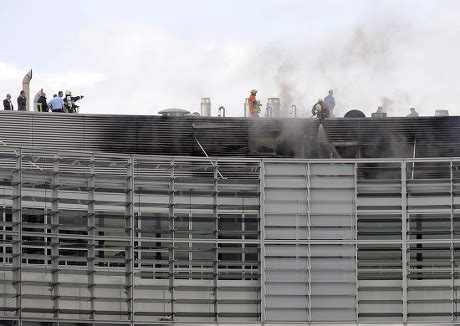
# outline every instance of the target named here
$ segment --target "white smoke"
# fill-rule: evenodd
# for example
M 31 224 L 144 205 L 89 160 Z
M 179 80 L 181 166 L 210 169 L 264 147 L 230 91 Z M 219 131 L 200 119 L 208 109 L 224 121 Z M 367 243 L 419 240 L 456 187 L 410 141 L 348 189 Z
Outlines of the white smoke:
M 342 31 L 335 31 L 325 36 L 324 40 L 312 42 L 306 41 L 288 50 L 283 47 L 270 47 L 258 54 L 266 60 L 255 59 L 254 64 L 260 64 L 260 71 L 273 86 L 264 84 L 277 94 L 286 105 L 295 104 L 308 110 L 319 98 L 326 96 L 329 89 L 334 89 L 337 105 L 335 113 L 341 115 L 351 109 L 360 109 L 368 115 L 376 110 L 378 106 L 383 106 L 390 116 L 404 116 L 409 113 L 409 107 L 416 107 L 420 114 L 433 115 L 435 110 L 441 107 L 450 110 L 452 114 L 459 113 L 457 107 L 460 97 L 456 80 L 460 74 L 460 66 L 454 64 L 458 59 L 460 47 L 452 45 L 453 36 L 460 31 L 460 23 L 452 22 L 448 25 L 438 17 L 431 30 L 407 23 L 403 17 L 376 20 L 371 24 L 359 24 Z
M 214 116 L 220 105 L 224 105 L 228 116 L 242 116 L 244 99 L 252 87 L 259 90 L 258 97 L 264 104 L 268 97 L 280 97 L 285 112 L 293 103 L 305 117 L 318 98 L 326 96 L 329 89 L 334 90 L 337 105 L 334 113 L 340 116 L 350 109 L 361 109 L 368 115 L 379 106 L 384 106 L 390 116 L 405 116 L 413 106 L 422 114 L 431 115 L 439 108 L 448 109 L 451 114 L 459 113 L 457 106 L 460 101 L 457 79 L 460 74 L 460 67 L 457 63 L 460 51 L 456 41 L 460 32 L 460 21 L 457 16 L 460 9 L 460 2 L 442 0 L 433 5 L 424 20 L 413 18 L 421 5 L 417 2 L 386 1 L 381 3 L 356 1 L 356 12 L 351 2 L 326 1 L 328 6 L 340 6 L 352 20 L 345 22 L 337 22 L 341 17 L 329 16 L 327 11 L 302 15 L 296 9 L 303 1 L 279 2 L 275 7 L 279 12 L 281 22 L 292 21 L 292 35 L 283 34 L 285 41 L 268 43 L 270 39 L 280 39 L 269 34 L 261 40 L 248 33 L 237 38 L 184 38 L 175 33 L 143 24 L 119 21 L 115 24 L 89 24 L 82 28 L 77 39 L 72 40 L 74 51 L 69 54 L 69 63 L 74 55 L 79 57 L 78 65 L 67 70 L 43 71 L 40 67 L 29 67 L 0 62 L 0 93 L 19 93 L 22 78 L 28 69 L 33 68 L 32 94 L 43 87 L 48 94 L 67 89 L 87 96 L 81 102 L 81 112 L 92 113 L 152 114 L 163 108 L 176 107 L 199 111 L 200 97 L 211 97 Z M 298 24 L 291 17 L 304 18 Z M 259 24 L 271 24 L 274 22 L 260 20 Z M 319 20 L 321 27 L 314 26 Z M 240 24 L 235 16 L 235 24 Z

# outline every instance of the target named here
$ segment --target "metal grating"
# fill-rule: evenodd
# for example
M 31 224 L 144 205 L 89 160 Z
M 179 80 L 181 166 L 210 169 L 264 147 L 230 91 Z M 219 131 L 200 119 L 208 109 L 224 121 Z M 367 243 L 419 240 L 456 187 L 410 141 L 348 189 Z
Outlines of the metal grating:
M 433 157 L 460 157 L 459 117 L 388 118 L 384 119 L 332 119 L 324 121 L 325 141 L 324 136 L 318 137 L 319 122 L 314 119 L 266 119 L 199 117 L 195 116 L 177 117 L 119 115 L 93 115 L 51 114 L 32 112 L 12 112 L 0 111 L 0 127 L 2 131 L 2 141 L 8 146 L 20 146 L 37 149 L 70 150 L 150 155 L 185 156 L 205 156 L 196 140 L 200 142 L 208 155 L 218 157 L 260 157 L 331 158 L 331 153 L 325 145 L 328 140 L 342 158 L 350 158 Z
M 173 159 L 163 157 L 50 151 L 0 147 L 0 319 L 8 323 L 48 322 L 106 324 L 222 324 L 227 323 L 263 325 L 293 323 L 304 324 L 371 323 L 435 323 L 457 324 L 458 304 L 460 244 L 458 159 L 331 160 L 241 159 L 177 157 Z
M 356 285 L 355 246 L 350 243 L 337 244 L 336 241 L 352 240 L 355 236 L 354 227 L 354 164 L 333 164 L 265 163 L 264 168 L 265 259 L 266 319 L 273 322 L 333 322 L 356 321 Z M 281 244 L 275 242 L 289 239 L 292 243 Z M 321 245 L 313 241 L 321 241 Z

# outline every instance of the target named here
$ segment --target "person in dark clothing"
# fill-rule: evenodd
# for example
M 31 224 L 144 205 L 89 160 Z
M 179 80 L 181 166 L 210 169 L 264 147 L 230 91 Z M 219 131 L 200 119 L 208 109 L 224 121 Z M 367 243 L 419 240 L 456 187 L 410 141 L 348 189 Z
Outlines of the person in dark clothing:
M 40 98 L 39 98 L 37 103 L 38 105 L 38 111 L 41 112 L 49 112 L 49 109 L 46 98 L 46 93 L 42 92 Z
M 329 111 L 326 105 L 322 99 L 317 100 L 319 101 L 313 106 L 311 113 L 312 111 L 312 117 L 316 115 L 319 120 L 322 121 L 322 120 L 330 117 Z
M 25 95 L 25 91 L 23 89 L 20 93 L 20 95 L 17 100 L 18 104 L 18 110 L 21 111 L 26 111 L 27 109 L 27 99 Z
M 418 117 L 419 115 L 415 108 L 410 108 L 410 114 L 406 116 L 409 117 Z
M 11 112 L 14 108 L 13 105 L 11 101 L 11 95 L 9 94 L 7 94 L 5 99 L 3 101 L 4 110 L 11 110 Z

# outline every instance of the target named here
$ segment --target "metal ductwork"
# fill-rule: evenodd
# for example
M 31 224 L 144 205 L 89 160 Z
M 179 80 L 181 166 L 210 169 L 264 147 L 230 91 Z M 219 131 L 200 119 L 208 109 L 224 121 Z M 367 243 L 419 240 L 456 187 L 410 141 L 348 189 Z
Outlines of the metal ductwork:
M 376 113 L 372 113 L 371 116 L 373 118 L 385 118 L 387 117 L 387 113 L 383 112 L 374 112 Z
M 176 108 L 171 108 L 169 109 L 165 109 L 157 112 L 161 115 L 164 116 L 184 116 L 190 114 L 190 111 L 182 109 Z
M 436 110 L 435 112 L 435 116 L 439 117 L 444 116 L 449 116 L 449 114 L 448 110 Z
M 273 110 L 271 106 L 267 105 L 265 115 L 265 117 L 272 117 L 273 115 Z
M 297 118 L 297 109 L 296 105 L 292 105 L 290 109 L 289 114 L 294 116 L 294 118 Z
M 221 117 L 225 117 L 226 115 L 225 111 L 225 107 L 224 106 L 220 106 L 218 110 L 218 116 Z
M 41 91 L 39 92 L 35 95 L 35 96 L 33 100 L 33 107 L 32 111 L 38 111 L 38 101 L 41 95 Z
M 281 105 L 280 98 L 268 98 L 267 101 L 267 106 L 270 106 L 272 109 L 272 116 L 275 117 L 281 117 Z
M 358 110 L 349 110 L 344 116 L 344 118 L 364 118 L 366 117 L 364 113 L 362 111 Z
M 249 117 L 250 115 L 249 104 L 248 100 L 250 99 L 246 98 L 245 97 L 244 108 L 244 117 Z
M 201 98 L 201 116 L 211 116 L 211 103 L 210 98 Z
M 27 101 L 26 110 L 29 111 L 30 111 L 30 82 L 32 78 L 32 69 L 24 76 L 23 81 L 22 90 L 24 90 Z

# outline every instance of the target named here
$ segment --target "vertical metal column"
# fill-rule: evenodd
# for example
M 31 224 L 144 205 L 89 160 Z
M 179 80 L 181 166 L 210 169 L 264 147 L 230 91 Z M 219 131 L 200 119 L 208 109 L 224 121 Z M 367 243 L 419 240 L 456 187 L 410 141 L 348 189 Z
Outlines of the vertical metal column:
M 59 167 L 60 157 L 56 154 L 54 158 L 53 170 L 51 180 L 51 222 L 53 226 L 52 230 L 55 235 L 54 239 L 55 243 L 53 243 L 51 251 L 52 273 L 52 292 L 53 300 L 54 318 L 59 318 L 59 249 L 60 245 L 59 232 L 59 189 L 60 185 L 59 174 Z
M 134 186 L 134 159 L 131 155 L 128 160 L 126 192 L 126 227 L 129 232 L 129 244 L 127 249 L 126 247 L 126 258 L 125 262 L 126 270 L 126 287 L 127 301 L 128 317 L 132 326 L 134 323 L 134 235 Z
M 187 257 L 188 279 L 191 280 L 193 279 L 192 274 L 193 273 L 192 266 L 192 261 L 193 257 L 192 250 L 193 252 L 192 235 L 192 231 L 193 233 L 192 226 L 192 213 L 193 215 L 192 208 L 192 196 L 193 188 L 189 188 L 189 211 L 187 217 L 187 227 L 189 231 L 187 233 L 187 251 L 188 249 Z
M 96 243 L 95 239 L 96 235 L 95 212 L 95 190 L 96 186 L 95 179 L 95 158 L 93 154 L 90 159 L 89 168 L 89 176 L 87 181 L 88 189 L 87 219 L 88 233 L 89 238 L 88 243 L 88 282 L 90 297 L 90 319 L 94 321 L 95 315 L 95 289 L 94 285 L 95 281 L 95 247 Z
M 353 209 L 352 226 L 354 233 L 353 239 L 355 252 L 355 305 L 356 313 L 355 320 L 357 324 L 359 321 L 359 294 L 358 271 L 358 212 L 357 214 L 358 208 L 358 203 L 357 205 L 358 197 L 358 166 L 356 162 L 354 164 L 354 186 Z
M 455 266 L 454 243 L 454 197 L 453 192 L 454 194 L 453 183 L 453 163 L 450 159 L 450 239 L 451 261 L 451 284 L 452 288 L 451 295 L 451 301 L 452 305 L 451 309 L 452 321 L 456 321 L 456 305 L 455 294 L 456 290 L 455 285 Z
M 174 202 L 175 184 L 175 162 L 173 159 L 170 164 L 171 164 L 171 169 L 169 189 L 169 229 L 171 238 L 170 247 L 168 248 L 169 252 L 169 288 L 171 300 L 171 320 L 174 320 L 175 314 L 174 303 L 175 305 L 174 281 L 175 267 L 174 269 L 175 259 L 175 253 L 174 251 L 175 243 L 174 239 L 175 235 L 175 206 Z
M 13 196 L 12 199 L 12 212 L 13 232 L 17 235 L 17 239 L 13 243 L 13 285 L 16 291 L 16 315 L 18 318 L 18 326 L 22 326 L 22 149 L 19 148 L 16 152 L 16 164 L 12 179 Z
M 260 308 L 261 316 L 260 318 L 263 325 L 266 321 L 266 285 L 265 287 L 266 280 L 266 276 L 265 245 L 265 183 L 265 163 L 262 158 L 260 162 L 259 185 L 259 205 L 260 203 L 259 213 L 260 245 L 260 297 L 261 301 Z
M 401 166 L 401 190 L 402 220 L 402 243 L 401 247 L 402 251 L 402 285 L 403 323 L 407 323 L 408 313 L 407 298 L 408 286 L 407 263 L 407 200 L 406 177 L 406 161 L 402 159 Z
M 219 223 L 218 198 L 218 179 L 219 175 L 218 174 L 218 162 L 212 165 L 214 166 L 214 181 L 213 190 L 214 194 L 213 199 L 213 207 L 214 229 L 214 253 L 213 260 L 214 258 L 213 267 L 213 282 L 214 304 L 214 319 L 217 323 L 219 321 L 218 302 L 219 298 L 218 287 L 218 266 L 219 262 L 218 257 L 218 245 Z
M 246 227 L 246 215 L 244 210 L 245 202 L 244 204 L 245 195 L 245 191 L 243 191 L 242 194 L 242 202 L 241 223 L 241 241 L 242 239 L 241 246 L 241 260 L 243 264 L 242 265 L 242 271 L 241 276 L 243 280 L 245 277 L 245 270 L 246 264 L 245 266 L 246 260 L 246 251 L 245 253 L 246 247 L 245 241 L 246 237 L 245 235 Z
M 307 319 L 308 323 L 312 323 L 312 279 L 311 275 L 312 271 L 311 254 L 311 243 L 312 239 L 311 230 L 311 167 L 310 162 L 306 162 L 306 193 L 307 197 L 306 199 L 307 203 L 306 208 L 306 225 L 307 247 L 307 253 L 306 258 L 307 264 L 306 268 L 307 278 L 307 296 L 308 300 L 307 313 Z

